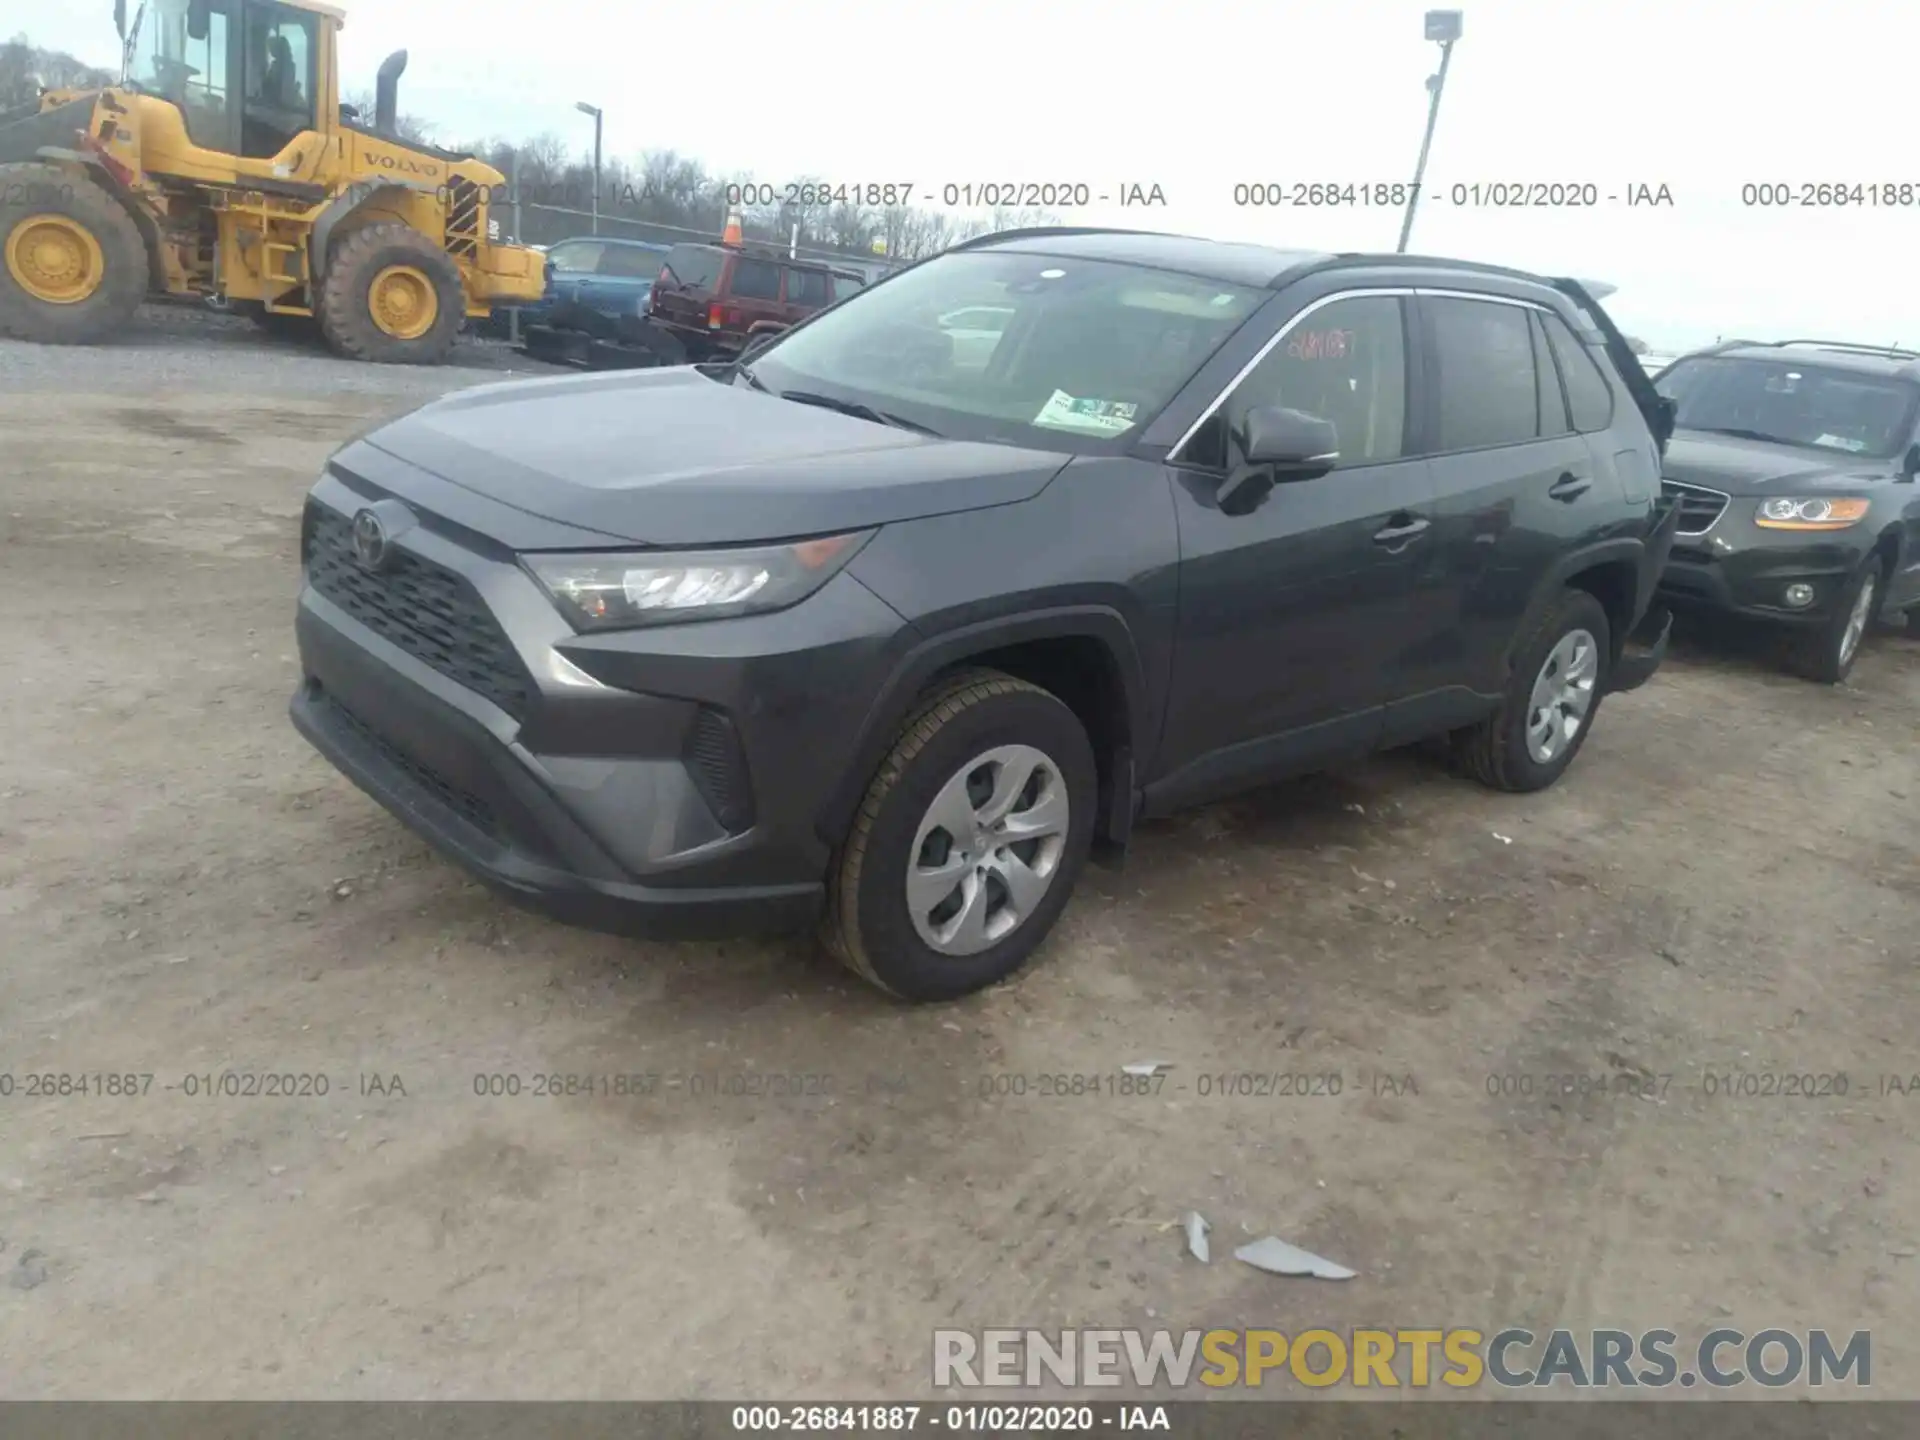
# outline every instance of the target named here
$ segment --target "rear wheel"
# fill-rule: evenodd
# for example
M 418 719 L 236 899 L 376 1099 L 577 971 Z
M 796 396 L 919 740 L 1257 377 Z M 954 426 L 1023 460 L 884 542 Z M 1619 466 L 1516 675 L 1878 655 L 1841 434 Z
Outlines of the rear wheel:
M 46 343 L 81 344 L 96 342 L 125 327 L 140 304 L 148 284 L 147 250 L 132 217 L 98 185 L 49 164 L 0 164 L 0 335 Z
M 445 360 L 459 333 L 465 311 L 464 286 L 457 266 L 446 253 L 421 233 L 399 222 L 380 222 L 351 233 L 333 251 L 321 289 L 319 320 L 329 346 L 345 357 L 380 363 L 433 364 Z
M 1789 664 L 1796 672 L 1819 683 L 1836 684 L 1843 682 L 1851 671 L 1866 636 L 1872 626 L 1884 592 L 1886 561 L 1876 552 L 1849 579 L 1827 620 L 1793 635 L 1788 654 Z
M 1610 628 L 1604 607 L 1588 591 L 1564 590 L 1537 621 L 1516 652 L 1507 693 L 1496 713 L 1456 736 L 1455 753 L 1462 768 L 1486 785 L 1506 791 L 1529 792 L 1545 788 L 1560 777 L 1583 745 L 1604 694 L 1610 654 Z
M 1090 850 L 1097 784 L 1092 745 L 1073 711 L 1044 689 L 993 670 L 963 672 L 924 698 L 879 769 L 836 864 L 822 935 L 829 949 L 848 966 L 884 990 L 913 1001 L 949 1000 L 979 990 L 1017 971 L 1044 940 L 1064 908 Z

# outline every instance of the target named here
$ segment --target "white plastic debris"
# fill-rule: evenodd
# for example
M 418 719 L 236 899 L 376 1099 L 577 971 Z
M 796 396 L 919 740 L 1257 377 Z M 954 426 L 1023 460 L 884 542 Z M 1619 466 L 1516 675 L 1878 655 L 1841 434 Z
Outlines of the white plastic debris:
M 1285 1276 L 1306 1276 L 1331 1280 L 1347 1280 L 1355 1277 L 1356 1272 L 1277 1238 L 1269 1236 L 1241 1247 L 1234 1252 L 1234 1258 L 1264 1271 Z
M 1123 1074 L 1138 1077 L 1148 1077 L 1153 1076 L 1171 1067 L 1170 1062 L 1151 1061 L 1125 1064 L 1121 1067 Z
M 1494 838 L 1505 844 L 1509 845 L 1513 843 L 1511 837 L 1495 832 L 1490 832 Z
M 1209 1223 L 1196 1211 L 1189 1211 L 1184 1219 L 1186 1240 L 1190 1253 L 1202 1263 L 1210 1263 L 1210 1254 L 1207 1236 L 1210 1229 Z

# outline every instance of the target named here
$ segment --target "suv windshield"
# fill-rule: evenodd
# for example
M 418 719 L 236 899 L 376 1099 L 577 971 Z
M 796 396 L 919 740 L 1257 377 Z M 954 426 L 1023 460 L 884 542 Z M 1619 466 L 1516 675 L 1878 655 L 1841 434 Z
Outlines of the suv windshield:
M 1920 387 L 1908 382 L 1809 364 L 1803 361 L 1708 356 L 1681 360 L 1659 378 L 1656 389 L 1675 402 L 1677 428 L 1759 437 L 1793 445 L 1875 458 L 1890 458 L 1905 449 L 1920 401 Z
M 1124 443 L 1146 425 L 1265 298 L 1267 292 L 1132 265 L 990 249 L 944 255 L 900 273 L 785 336 L 753 363 L 754 374 L 770 389 L 822 393 L 907 417 L 945 436 L 1069 450 Z M 976 323 L 981 315 L 992 316 L 993 329 Z

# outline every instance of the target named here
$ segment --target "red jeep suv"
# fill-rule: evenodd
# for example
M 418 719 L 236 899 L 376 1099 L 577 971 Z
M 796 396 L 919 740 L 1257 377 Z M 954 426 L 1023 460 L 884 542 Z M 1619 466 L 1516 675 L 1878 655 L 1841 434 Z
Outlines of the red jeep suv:
M 683 343 L 694 361 L 735 353 L 760 334 L 782 330 L 865 286 L 865 277 L 852 270 L 831 268 L 824 263 L 790 258 L 773 251 L 703 243 L 675 244 L 665 259 L 649 300 L 649 316 Z

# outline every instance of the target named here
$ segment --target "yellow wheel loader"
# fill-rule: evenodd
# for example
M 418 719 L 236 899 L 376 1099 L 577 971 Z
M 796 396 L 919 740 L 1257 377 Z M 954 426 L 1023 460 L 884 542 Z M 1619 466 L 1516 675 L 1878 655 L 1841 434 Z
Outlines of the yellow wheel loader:
M 89 343 L 112 338 L 146 295 L 195 299 L 249 311 L 270 329 L 318 330 L 337 353 L 371 362 L 432 363 L 445 359 L 467 317 L 485 317 L 495 304 L 534 302 L 544 291 L 544 256 L 529 248 L 495 243 L 491 204 L 505 186 L 499 171 L 464 155 L 402 140 L 394 132 L 403 50 L 381 65 L 372 119 L 340 104 L 336 40 L 345 16 L 316 0 L 146 0 L 128 23 L 125 0 L 116 0 L 115 18 L 124 43 L 121 83 L 92 91 L 47 91 L 33 104 L 0 114 L 0 334 L 40 342 Z

